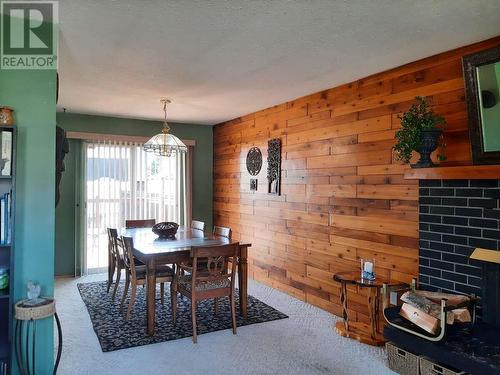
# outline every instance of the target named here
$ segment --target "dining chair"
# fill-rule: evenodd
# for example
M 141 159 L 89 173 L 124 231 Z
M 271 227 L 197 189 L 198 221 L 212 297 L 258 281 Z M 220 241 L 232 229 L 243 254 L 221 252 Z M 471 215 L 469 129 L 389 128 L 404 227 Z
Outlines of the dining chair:
M 108 240 L 108 274 L 107 289 L 107 293 L 109 293 L 110 288 L 113 283 L 115 284 L 113 289 L 112 300 L 114 301 L 121 276 L 121 272 L 125 267 L 121 253 L 120 249 L 121 241 L 118 237 L 117 230 L 113 228 L 107 228 Z M 117 274 L 116 281 L 113 281 L 115 270 Z
M 224 237 L 230 240 L 232 235 L 232 230 L 228 227 L 214 226 L 213 229 L 213 235 L 215 236 Z M 216 313 L 218 310 L 218 298 L 214 298 L 214 306 Z M 226 262 L 225 267 L 225 269 L 227 269 L 230 263 Z M 228 261 L 230 262 L 234 259 L 232 259 Z
M 123 244 L 121 239 L 118 235 L 117 229 L 113 228 L 107 228 L 108 238 L 108 273 L 107 292 L 109 293 L 110 286 L 114 283 L 114 288 L 112 296 L 112 300 L 115 300 L 117 290 L 120 282 L 122 270 L 126 268 L 124 261 L 122 248 Z M 138 266 L 142 266 L 145 264 L 140 261 L 134 257 L 135 265 Z M 113 279 L 115 271 L 117 275 L 115 282 Z
M 230 300 L 233 334 L 236 334 L 235 295 L 235 278 L 236 262 L 232 263 L 230 274 L 225 267 L 228 257 L 237 258 L 239 245 L 238 243 L 224 245 L 205 247 L 192 247 L 190 252 L 191 258 L 190 265 L 181 263 L 177 269 L 176 277 L 173 283 L 173 294 L 174 298 L 172 304 L 173 321 L 175 325 L 177 314 L 177 292 L 191 300 L 191 308 L 193 332 L 193 343 L 197 343 L 197 333 L 196 310 L 197 301 L 228 296 Z M 206 259 L 208 268 L 199 270 L 198 260 Z M 189 273 L 181 274 L 181 268 Z
M 126 315 L 126 321 L 130 318 L 131 311 L 135 303 L 137 291 L 137 285 L 146 285 L 146 268 L 144 265 L 140 266 L 136 266 L 133 254 L 133 238 L 122 236 L 123 250 L 123 257 L 126 269 L 126 274 L 125 287 L 121 302 L 121 306 L 122 308 L 128 292 L 129 286 L 131 287 L 131 293 Z M 171 283 L 171 300 L 173 306 L 174 300 L 173 285 L 173 281 L 175 278 L 175 272 L 170 266 L 164 265 L 158 265 L 156 268 L 156 282 L 160 284 L 161 300 L 161 304 L 164 305 L 164 283 L 169 282 Z
M 190 228 L 196 230 L 203 232 L 204 232 L 205 227 L 205 223 L 201 221 L 195 220 L 193 220 L 192 219 Z M 184 274 L 186 270 L 182 269 L 180 274 Z M 203 263 L 204 262 L 200 263 L 203 264 Z M 206 261 L 205 264 L 206 266 Z M 201 268 L 200 266 L 199 268 Z M 177 265 L 178 267 L 178 264 Z
M 232 233 L 231 229 L 227 227 L 215 226 L 213 228 L 213 235 L 223 237 L 230 239 L 231 239 Z
M 204 231 L 205 227 L 205 223 L 201 221 L 196 220 L 192 220 L 191 225 L 191 229 L 194 229 Z
M 154 219 L 144 219 L 142 220 L 126 220 L 125 222 L 125 226 L 127 229 L 138 228 L 145 228 L 152 227 L 156 224 L 156 220 Z

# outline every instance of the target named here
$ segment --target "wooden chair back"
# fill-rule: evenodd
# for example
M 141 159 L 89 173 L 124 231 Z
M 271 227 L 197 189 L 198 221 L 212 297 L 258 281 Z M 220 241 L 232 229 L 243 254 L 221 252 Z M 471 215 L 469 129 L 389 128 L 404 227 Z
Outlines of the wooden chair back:
M 115 259 L 119 259 L 121 256 L 120 252 L 120 248 L 121 242 L 118 236 L 117 229 L 113 228 L 107 228 L 108 240 L 108 253 Z
M 193 342 L 197 343 L 196 301 L 204 299 L 213 298 L 215 312 L 217 315 L 218 307 L 218 298 L 228 296 L 230 300 L 233 334 L 236 334 L 236 320 L 234 291 L 235 283 L 236 262 L 231 262 L 231 273 L 228 272 L 227 264 L 229 258 L 236 258 L 239 254 L 239 242 L 225 245 L 197 247 L 192 247 L 190 252 L 191 258 L 191 266 L 180 263 L 177 269 L 177 277 L 174 279 L 172 292 L 174 296 L 172 303 L 174 324 L 176 320 L 177 305 L 176 300 L 177 292 L 191 299 L 191 313 L 193 328 Z M 181 275 L 184 270 L 190 272 L 190 275 Z
M 223 237 L 230 239 L 231 239 L 232 233 L 231 229 L 227 227 L 214 226 L 213 231 L 213 235 Z
M 201 221 L 193 220 L 192 219 L 191 225 L 191 229 L 194 229 L 204 231 L 205 227 L 205 223 Z
M 122 245 L 124 264 L 125 262 L 126 267 L 130 269 L 130 272 L 133 279 L 136 279 L 136 274 L 135 263 L 133 253 L 133 238 L 129 237 L 122 236 L 122 240 L 123 246 Z
M 229 274 L 226 266 L 229 258 L 234 258 L 238 256 L 239 242 L 225 245 L 213 246 L 192 247 L 190 252 L 192 260 L 192 292 L 196 291 L 196 284 L 200 282 L 220 281 L 226 278 L 230 280 L 231 284 L 231 289 L 234 289 L 234 277 L 236 269 L 236 262 L 232 262 L 231 272 Z M 200 264 L 204 264 L 202 270 L 199 270 Z
M 156 220 L 154 219 L 144 219 L 142 220 L 127 220 L 125 221 L 125 225 L 127 229 L 138 228 L 147 228 L 152 227 L 156 224 Z

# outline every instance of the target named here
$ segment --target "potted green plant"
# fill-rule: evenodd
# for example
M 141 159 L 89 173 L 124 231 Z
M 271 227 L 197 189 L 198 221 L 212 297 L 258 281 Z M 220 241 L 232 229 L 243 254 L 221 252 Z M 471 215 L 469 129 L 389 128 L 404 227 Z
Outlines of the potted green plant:
M 413 168 L 423 168 L 437 166 L 430 158 L 431 153 L 439 147 L 444 150 L 445 144 L 442 137 L 443 130 L 446 123 L 444 118 L 435 114 L 430 108 L 426 98 L 417 96 L 416 103 L 411 106 L 409 110 L 400 117 L 401 123 L 401 129 L 397 131 L 395 137 L 397 141 L 394 147 L 396 154 L 396 158 L 406 163 L 410 162 L 414 150 L 420 154 L 420 160 L 415 164 L 410 165 Z M 438 156 L 439 161 L 445 160 L 445 155 L 441 152 Z

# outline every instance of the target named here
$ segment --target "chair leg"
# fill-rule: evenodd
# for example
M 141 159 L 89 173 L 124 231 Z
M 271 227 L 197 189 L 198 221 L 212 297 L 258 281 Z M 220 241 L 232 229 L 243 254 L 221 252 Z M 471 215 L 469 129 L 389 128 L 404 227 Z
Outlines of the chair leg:
M 215 297 L 213 303 L 214 301 L 214 309 L 215 315 L 218 315 L 218 299 L 219 298 Z
M 171 305 L 173 321 L 174 325 L 176 323 L 177 305 L 177 295 L 176 286 L 174 283 L 174 281 L 172 281 L 170 286 L 171 298 Z
M 164 291 L 165 293 L 164 283 L 160 283 L 160 291 L 161 295 L 160 299 L 161 301 L 161 305 L 164 305 Z
M 128 293 L 128 291 L 130 283 L 130 276 L 128 270 L 126 270 L 126 278 L 125 282 L 124 291 L 121 301 L 120 306 L 121 310 L 123 308 L 124 302 Z
M 120 281 L 121 277 L 121 273 L 122 269 L 119 265 L 116 269 L 117 271 L 117 275 L 115 284 L 112 296 L 112 300 L 114 301 L 115 300 L 116 294 Z
M 137 284 L 134 282 L 132 282 L 131 293 L 130 301 L 128 307 L 126 316 L 126 320 L 129 320 L 131 313 L 133 307 L 135 303 L 137 288 Z
M 107 288 L 107 292 L 108 294 L 110 289 L 112 282 L 113 284 L 113 278 L 115 270 L 115 261 L 111 260 L 109 265 L 108 263 L 108 275 Z
M 232 294 L 231 292 L 230 298 L 231 310 L 232 320 L 233 334 L 236 334 L 236 328 L 237 330 L 236 321 L 235 302 L 234 295 L 234 291 Z
M 197 342 L 197 332 L 196 313 L 196 300 L 192 299 L 191 302 L 192 321 L 193 330 L 193 334 L 192 339 L 194 344 L 198 343 Z

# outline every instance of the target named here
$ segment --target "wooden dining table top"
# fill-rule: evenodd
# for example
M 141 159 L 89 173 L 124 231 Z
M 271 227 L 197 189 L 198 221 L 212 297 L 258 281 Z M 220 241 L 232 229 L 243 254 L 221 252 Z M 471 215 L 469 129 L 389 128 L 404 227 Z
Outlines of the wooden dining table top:
M 188 227 L 179 227 L 177 232 L 174 238 L 161 238 L 157 235 L 153 233 L 151 228 L 137 228 L 121 229 L 120 234 L 127 237 L 132 237 L 134 245 L 134 250 L 141 253 L 146 256 L 153 256 L 159 254 L 173 253 L 181 251 L 189 250 L 194 246 L 214 246 L 235 243 L 239 242 L 220 236 L 215 236 L 211 233 L 206 233 L 200 230 L 192 229 Z M 241 246 L 250 246 L 250 244 L 246 244 L 240 243 Z

